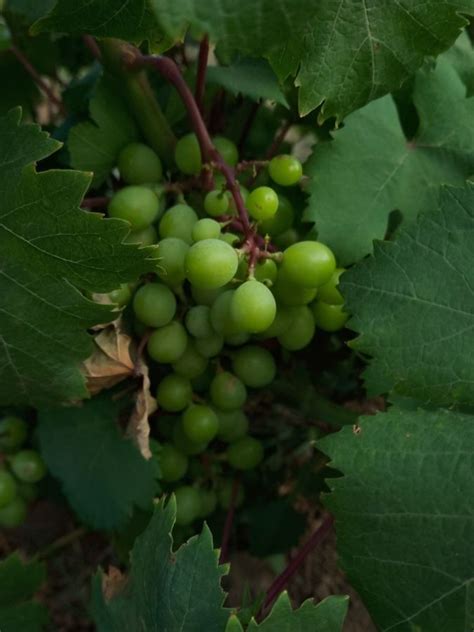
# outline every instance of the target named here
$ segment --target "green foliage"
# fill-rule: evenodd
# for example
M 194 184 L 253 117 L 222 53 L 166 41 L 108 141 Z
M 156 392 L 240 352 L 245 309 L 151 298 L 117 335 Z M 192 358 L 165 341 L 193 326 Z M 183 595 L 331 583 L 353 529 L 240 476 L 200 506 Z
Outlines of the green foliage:
M 467 31 L 463 31 L 456 41 L 454 45 L 444 53 L 442 57 L 446 59 L 451 63 L 458 73 L 465 85 L 467 90 L 467 96 L 474 96 L 474 49 Z
M 472 535 L 474 528 L 474 498 L 472 481 L 474 474 L 474 423 L 470 416 L 447 412 L 405 411 L 394 408 L 387 413 L 362 419 L 357 432 L 347 428 L 320 441 L 318 446 L 331 457 L 331 465 L 344 473 L 344 477 L 327 480 L 332 491 L 325 502 L 335 516 L 338 547 L 342 565 L 351 582 L 362 597 L 380 630 L 407 632 L 417 630 L 449 630 L 453 632 L 465 632 L 473 627 L 472 593 L 474 560 L 474 542 Z
M 306 515 L 296 512 L 289 501 L 284 499 L 280 499 L 264 504 L 260 504 L 248 510 L 250 541 L 249 549 L 251 554 L 263 557 L 279 553 L 284 553 L 296 546 L 306 527 Z
M 124 525 L 131 516 L 134 505 L 147 510 L 151 505 L 156 488 L 152 462 L 145 460 L 131 440 L 123 437 L 117 424 L 118 406 L 107 396 L 99 396 L 78 407 L 45 410 L 40 413 L 38 433 L 42 455 L 52 475 L 59 479 L 68 501 L 83 521 L 98 529 L 116 529 Z

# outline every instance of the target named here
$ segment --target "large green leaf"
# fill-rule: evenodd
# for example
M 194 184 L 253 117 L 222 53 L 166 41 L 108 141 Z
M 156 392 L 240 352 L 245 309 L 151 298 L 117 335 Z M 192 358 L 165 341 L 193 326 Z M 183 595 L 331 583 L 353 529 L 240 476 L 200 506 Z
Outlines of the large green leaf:
M 401 211 L 405 221 L 412 221 L 418 213 L 431 210 L 436 204 L 440 185 L 444 183 L 461 186 L 474 171 L 474 98 L 467 99 L 465 86 L 452 66 L 445 60 L 440 60 L 435 70 L 421 70 L 415 79 L 414 100 L 420 119 L 419 129 L 414 139 L 407 139 L 402 129 L 395 104 L 391 96 L 384 97 L 347 117 L 344 128 L 335 132 L 333 141 L 316 145 L 314 153 L 305 170 L 312 178 L 309 188 L 311 196 L 305 218 L 316 223 L 319 238 L 331 247 L 342 265 L 354 262 L 372 251 L 372 240 L 384 238 L 387 229 L 389 214 L 396 209 Z
M 176 505 L 174 497 L 165 505 L 163 500 L 156 506 L 154 514 L 145 532 L 136 540 L 131 557 L 131 574 L 126 583 L 118 584 L 114 589 L 109 580 L 105 596 L 102 589 L 105 578 L 101 572 L 94 579 L 92 609 L 98 632 L 123 632 L 127 630 L 145 630 L 149 632 L 179 631 L 184 632 L 223 632 L 230 612 L 222 607 L 225 595 L 219 583 L 226 569 L 218 564 L 218 552 L 213 549 L 212 535 L 205 524 L 201 533 L 193 537 L 173 553 L 171 532 L 175 521 Z
M 474 347 L 474 251 L 472 245 L 474 230 L 474 185 L 463 189 L 446 188 L 441 193 L 440 210 L 424 214 L 393 242 L 376 243 L 374 255 L 345 273 L 340 283 L 350 312 L 354 315 L 349 326 L 362 334 L 350 344 L 357 349 L 374 357 L 364 375 L 370 393 L 380 393 L 390 390 L 393 385 L 398 393 L 431 403 L 449 406 L 455 403 L 474 405 L 474 356 L 468 351 Z
M 451 63 L 456 70 L 466 86 L 468 96 L 474 96 L 474 49 L 469 35 L 467 31 L 463 31 L 452 47 L 442 55 L 444 58 Z
M 452 632 L 470 632 L 474 625 L 474 490 L 474 419 L 469 416 L 447 412 L 405 411 L 393 409 L 375 417 L 363 418 L 357 431 L 347 428 L 322 440 L 318 446 L 331 457 L 333 466 L 344 473 L 343 478 L 330 479 L 328 483 L 333 492 L 325 499 L 336 520 L 337 546 L 342 565 L 351 583 L 360 594 L 381 632 L 447 631 Z
M 35 162 L 53 153 L 61 145 L 32 125 L 20 125 L 20 111 L 16 109 L 0 120 L 0 332 L 0 404 L 23 404 L 42 405 L 54 402 L 86 397 L 88 393 L 78 364 L 92 352 L 92 339 L 86 330 L 93 325 L 111 320 L 114 315 L 110 309 L 87 300 L 77 288 L 99 292 L 107 292 L 151 269 L 152 265 L 150 250 L 121 244 L 128 231 L 127 223 L 117 220 L 105 220 L 98 214 L 79 210 L 78 206 L 90 181 L 90 174 L 68 171 L 35 172 Z

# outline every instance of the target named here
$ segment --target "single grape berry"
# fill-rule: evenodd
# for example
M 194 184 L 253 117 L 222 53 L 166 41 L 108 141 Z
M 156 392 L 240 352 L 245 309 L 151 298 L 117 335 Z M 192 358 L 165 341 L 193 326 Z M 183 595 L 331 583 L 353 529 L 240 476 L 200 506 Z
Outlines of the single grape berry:
M 267 350 L 261 347 L 254 345 L 248 345 L 238 350 L 234 355 L 232 360 L 232 364 L 234 372 L 242 381 L 246 385 L 255 388 L 261 388 L 271 383 L 276 375 L 276 366 L 275 361 L 271 353 Z
M 186 175 L 196 175 L 200 173 L 202 165 L 201 153 L 199 143 L 195 134 L 191 133 L 184 136 L 177 141 L 174 154 L 175 162 L 179 170 Z
M 20 526 L 25 520 L 27 513 L 27 505 L 24 499 L 17 495 L 10 503 L 0 508 L 0 526 L 7 528 L 14 528 Z
M 131 143 L 122 149 L 118 158 L 118 167 L 122 178 L 127 184 L 136 185 L 159 182 L 162 178 L 162 167 L 161 162 L 157 154 L 151 148 L 144 144 L 140 143 Z
M 46 467 L 44 462 L 38 452 L 29 449 L 20 451 L 13 456 L 10 463 L 11 470 L 20 481 L 31 483 L 35 483 L 41 480 L 46 474 Z
M 334 256 L 331 250 L 325 245 L 316 241 L 303 241 L 292 245 L 284 251 L 281 269 L 288 280 L 302 287 L 309 288 L 319 287 L 329 281 L 336 268 L 336 264 Z
M 175 490 L 176 506 L 176 524 L 182 526 L 190 524 L 199 517 L 201 509 L 201 498 L 198 490 L 195 488 L 188 485 L 179 487 Z
M 132 291 L 129 285 L 124 283 L 122 284 L 116 289 L 108 293 L 108 295 L 112 303 L 118 306 L 122 307 L 126 305 L 130 300 L 132 296 Z
M 318 291 L 317 288 L 307 288 L 297 285 L 287 277 L 284 271 L 280 268 L 276 281 L 272 287 L 272 291 L 279 303 L 289 307 L 306 305 L 312 302 L 316 296 Z
M 232 302 L 235 294 L 235 290 L 227 290 L 218 295 L 211 307 L 210 316 L 211 324 L 215 332 L 222 335 L 226 338 L 243 333 L 242 329 L 232 316 L 231 309 Z
M 186 315 L 185 320 L 186 327 L 191 335 L 197 338 L 204 338 L 212 336 L 215 333 L 212 327 L 210 319 L 210 307 L 207 305 L 197 305 L 190 308 Z
M 255 189 L 250 193 L 247 199 L 246 204 L 249 213 L 252 218 L 256 220 L 267 220 L 273 217 L 277 211 L 279 203 L 278 196 L 274 190 L 269 187 L 263 186 Z
M 255 266 L 254 275 L 256 280 L 262 282 L 273 284 L 277 280 L 278 271 L 276 263 L 271 259 L 267 258 L 260 262 Z
M 268 328 L 272 323 L 276 314 L 276 302 L 272 293 L 266 285 L 254 279 L 252 279 L 242 284 L 235 290 L 230 307 L 232 317 L 237 326 L 246 332 L 255 333 L 261 332 Z
M 215 333 L 211 335 L 212 336 L 196 339 L 195 342 L 195 347 L 199 354 L 206 358 L 216 357 L 221 351 L 224 345 L 224 338 L 220 333 Z
M 207 193 L 204 199 L 204 208 L 207 214 L 213 217 L 217 217 L 226 213 L 229 207 L 229 198 L 226 192 L 221 190 L 212 190 Z
M 293 319 L 295 307 L 293 307 L 282 305 L 278 305 L 275 319 L 268 329 L 261 333 L 259 337 L 265 339 L 277 337 L 283 334 L 290 326 Z
M 292 321 L 290 325 L 282 335 L 278 336 L 278 341 L 282 347 L 290 351 L 297 351 L 307 346 L 311 341 L 315 332 L 315 327 L 314 318 L 310 309 L 306 306 L 301 306 L 294 309 Z
M 268 169 L 270 176 L 275 183 L 281 186 L 291 186 L 296 184 L 300 181 L 303 172 L 301 162 L 296 158 L 288 154 L 284 154 L 273 157 L 269 164 Z
M 14 499 L 17 494 L 17 484 L 14 478 L 10 473 L 5 470 L 0 470 L 0 508 L 10 503 Z
M 174 482 L 183 478 L 188 468 L 188 460 L 187 456 L 178 451 L 172 444 L 164 444 L 158 452 L 158 461 L 160 469 L 161 477 L 165 482 Z
M 157 362 L 171 364 L 177 361 L 184 352 L 187 346 L 188 338 L 185 328 L 180 322 L 174 321 L 154 331 L 149 338 L 147 345 L 147 350 L 151 358 Z
M 136 293 L 133 302 L 133 309 L 136 316 L 141 322 L 150 327 L 161 327 L 169 323 L 174 317 L 176 310 L 176 299 L 172 291 L 166 286 L 160 283 L 147 283 L 140 288 Z
M 331 305 L 318 300 L 312 305 L 312 309 L 315 321 L 317 327 L 327 332 L 335 332 L 343 328 L 349 317 L 349 316 L 344 310 L 344 305 Z
M 236 469 L 243 470 L 249 470 L 254 468 L 263 460 L 264 452 L 261 442 L 254 438 L 249 436 L 245 436 L 230 445 L 227 451 L 227 455 L 229 464 Z
M 157 403 L 165 410 L 171 412 L 177 412 L 185 409 L 191 401 L 192 397 L 192 387 L 190 381 L 184 377 L 173 373 L 164 377 L 160 382 L 157 391 Z
M 169 286 L 174 287 L 181 285 L 184 281 L 186 277 L 185 272 L 185 259 L 190 246 L 180 238 L 170 237 L 161 240 L 158 244 L 158 250 L 157 273 L 161 280 Z
M 110 217 L 125 220 L 129 222 L 132 230 L 141 230 L 147 228 L 152 222 L 156 220 L 159 214 L 159 203 L 157 195 L 148 188 L 141 186 L 127 186 L 118 191 L 113 197 L 108 206 L 108 212 Z
M 177 204 L 166 211 L 160 221 L 159 226 L 159 232 L 162 239 L 171 237 L 178 238 L 189 244 L 193 244 L 192 231 L 194 226 L 198 220 L 198 217 L 193 209 L 189 206 L 185 204 Z
M 192 442 L 197 443 L 210 442 L 216 435 L 219 427 L 219 423 L 217 415 L 210 407 L 203 405 L 192 405 L 184 412 L 182 417 L 183 429 L 185 433 Z
M 233 167 L 237 165 L 239 158 L 238 151 L 237 147 L 234 142 L 227 138 L 222 136 L 215 136 L 212 140 L 215 147 L 221 155 L 225 162 L 229 165 Z
M 249 427 L 249 421 L 243 410 L 239 409 L 228 411 L 224 411 L 217 409 L 215 411 L 218 417 L 219 425 L 217 434 L 218 438 L 227 443 L 231 443 L 246 435 Z
M 180 375 L 191 380 L 196 378 L 204 372 L 208 365 L 208 359 L 199 353 L 194 341 L 188 340 L 187 346 L 184 352 L 172 366 L 175 372 Z
M 201 241 L 205 239 L 215 239 L 219 238 L 221 232 L 221 228 L 220 224 L 216 221 L 210 218 L 204 218 L 197 221 L 192 230 L 192 237 L 194 242 Z
M 264 235 L 268 234 L 273 237 L 277 237 L 289 230 L 292 226 L 294 221 L 295 215 L 293 207 L 290 201 L 284 196 L 278 193 L 278 198 L 279 202 L 277 211 L 273 217 L 267 220 L 260 222 L 258 229 L 260 234 Z
M 226 233 L 221 233 L 220 238 L 223 241 L 227 243 L 232 246 L 234 246 L 240 242 L 241 241 L 241 237 L 233 233 L 229 232 L 224 232 Z
M 158 236 L 155 227 L 151 225 L 143 229 L 130 232 L 124 240 L 124 243 L 130 244 L 134 244 L 144 246 L 148 246 L 156 244 L 158 240 Z
M 179 421 L 174 424 L 172 436 L 173 438 L 173 442 L 179 451 L 186 455 L 194 455 L 202 453 L 207 449 L 208 443 L 204 442 L 197 443 L 192 441 L 184 431 L 182 420 L 181 418 Z
M 323 285 L 318 288 L 318 300 L 331 305 L 341 305 L 344 303 L 344 299 L 338 288 L 340 277 L 346 270 L 343 268 L 336 268 L 330 279 Z
M 225 411 L 241 408 L 247 399 L 247 393 L 246 388 L 242 381 L 230 372 L 224 371 L 216 375 L 212 381 L 210 387 L 210 394 L 213 404 L 218 408 Z
M 185 264 L 186 275 L 191 284 L 197 287 L 208 289 L 213 289 L 221 287 L 230 281 L 234 276 L 237 270 L 238 264 L 238 257 L 236 252 L 231 246 L 220 240 L 216 239 L 205 239 L 194 244 L 187 253 Z
M 26 422 L 21 418 L 11 415 L 7 415 L 0 420 L 0 450 L 12 450 L 17 448 L 23 444 L 27 437 L 28 429 Z

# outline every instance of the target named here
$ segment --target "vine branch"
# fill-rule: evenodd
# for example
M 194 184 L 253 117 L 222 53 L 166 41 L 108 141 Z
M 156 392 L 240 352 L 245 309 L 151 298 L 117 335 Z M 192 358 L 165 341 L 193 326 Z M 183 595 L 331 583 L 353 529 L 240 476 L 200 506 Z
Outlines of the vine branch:
M 230 537 L 235 513 L 235 508 L 240 484 L 240 480 L 237 476 L 233 481 L 233 482 L 229 507 L 227 513 L 223 531 L 219 561 L 220 564 L 227 562 Z
M 205 84 L 209 50 L 209 39 L 207 35 L 201 40 L 199 51 L 198 62 L 197 77 L 195 95 L 196 104 L 202 115 L 203 113 L 203 103 L 205 88 Z

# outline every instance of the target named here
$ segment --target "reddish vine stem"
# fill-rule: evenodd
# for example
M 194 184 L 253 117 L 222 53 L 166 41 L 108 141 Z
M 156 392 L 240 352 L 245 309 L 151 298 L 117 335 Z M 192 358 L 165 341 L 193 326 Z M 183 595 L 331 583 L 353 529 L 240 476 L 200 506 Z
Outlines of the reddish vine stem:
M 202 115 L 203 113 L 203 103 L 205 88 L 205 84 L 209 50 L 209 39 L 207 35 L 205 35 L 200 44 L 198 60 L 197 79 L 195 93 L 195 98 L 196 104 Z
M 321 525 L 315 530 L 308 540 L 290 561 L 286 568 L 274 581 L 268 590 L 264 601 L 257 616 L 257 621 L 260 621 L 278 596 L 287 584 L 290 579 L 296 572 L 311 551 L 324 540 L 332 528 L 334 520 L 332 516 L 328 514 Z
M 81 203 L 81 207 L 86 208 L 92 209 L 97 208 L 103 208 L 107 206 L 110 200 L 110 198 L 106 196 L 101 196 L 99 197 L 94 197 L 84 198 Z
M 220 564 L 226 563 L 228 559 L 228 553 L 230 537 L 235 513 L 235 508 L 240 484 L 240 480 L 237 476 L 233 481 L 233 482 L 229 507 L 227 513 L 223 531 L 219 561 Z
M 83 38 L 84 43 L 91 53 L 93 57 L 97 59 L 98 61 L 102 61 L 102 53 L 99 46 L 94 38 L 90 35 L 84 35 Z

